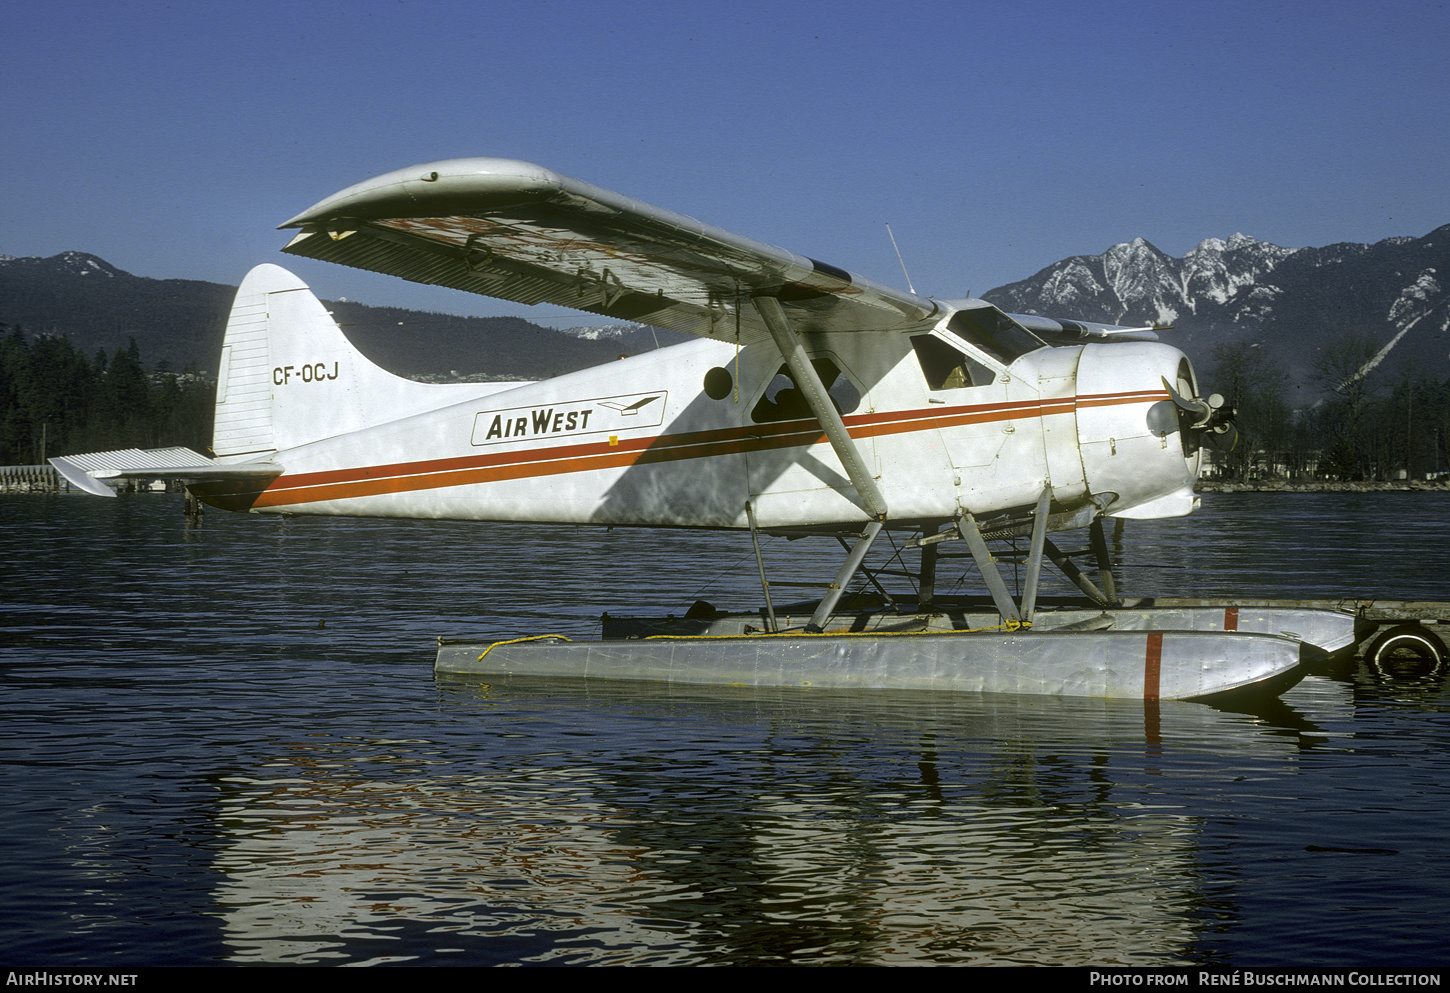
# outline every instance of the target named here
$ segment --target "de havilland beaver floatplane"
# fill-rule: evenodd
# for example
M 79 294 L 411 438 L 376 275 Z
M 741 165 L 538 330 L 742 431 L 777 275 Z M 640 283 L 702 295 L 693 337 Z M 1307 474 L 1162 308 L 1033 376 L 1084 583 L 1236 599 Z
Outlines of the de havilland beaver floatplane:
M 51 460 L 78 487 L 111 496 L 104 478 L 174 477 L 207 504 L 254 512 L 709 529 L 837 537 L 846 555 L 820 601 L 776 611 L 762 565 L 766 608 L 756 614 L 722 614 L 705 605 L 669 622 L 608 617 L 599 642 L 545 638 L 440 647 L 439 671 L 539 674 L 755 685 L 901 687 L 1163 699 L 1208 697 L 1246 687 L 1283 688 L 1299 678 L 1302 648 L 1337 651 L 1353 641 L 1352 617 L 1318 610 L 1125 607 L 1113 588 L 1102 518 L 1154 519 L 1191 513 L 1203 446 L 1233 443 L 1232 413 L 1217 396 L 1202 397 L 1189 360 L 1149 330 L 1007 314 L 982 299 L 940 300 L 918 296 L 523 162 L 475 157 L 405 168 L 342 190 L 281 225 L 300 230 L 283 251 L 528 304 L 548 303 L 695 335 L 697 340 L 540 382 L 436 385 L 398 378 L 363 358 L 300 279 L 273 264 L 256 267 L 240 286 L 222 345 L 212 456 L 181 449 L 72 456 Z M 879 594 L 841 598 L 884 529 L 920 551 L 910 594 L 894 597 L 866 570 Z M 934 576 L 949 541 L 979 568 L 991 600 L 939 596 Z M 1087 598 L 1077 609 L 1040 610 L 1037 589 L 1044 559 L 1056 564 Z M 1024 540 L 1022 586 L 1010 591 L 988 542 Z M 1086 528 L 1090 549 L 1064 554 L 1048 534 Z M 1096 554 L 1097 584 L 1072 562 L 1072 554 Z

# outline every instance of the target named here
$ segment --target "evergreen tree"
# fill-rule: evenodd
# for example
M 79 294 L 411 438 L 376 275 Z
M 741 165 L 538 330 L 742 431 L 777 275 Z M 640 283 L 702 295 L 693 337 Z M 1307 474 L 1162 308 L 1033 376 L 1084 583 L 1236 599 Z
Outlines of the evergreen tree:
M 183 445 L 205 452 L 211 436 L 215 387 L 192 369 L 179 377 L 165 368 L 148 374 L 135 341 L 109 358 L 102 349 L 90 360 L 61 336 L 41 335 L 28 342 L 22 328 L 0 325 L 0 464 L 38 464 L 44 457 L 128 447 L 165 447 Z

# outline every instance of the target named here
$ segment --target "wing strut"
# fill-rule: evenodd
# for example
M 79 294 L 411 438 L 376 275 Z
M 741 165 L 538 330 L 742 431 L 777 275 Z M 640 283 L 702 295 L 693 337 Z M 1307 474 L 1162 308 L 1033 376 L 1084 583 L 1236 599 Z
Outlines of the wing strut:
M 815 417 L 825 431 L 828 440 L 870 515 L 877 521 L 885 520 L 888 510 L 886 502 L 849 434 L 839 413 L 829 398 L 826 389 L 808 358 L 801 342 L 791 327 L 778 300 L 769 296 L 754 296 L 753 303 L 772 336 L 790 372 Z
M 813 414 L 824 430 L 829 441 L 872 520 L 863 532 L 814 613 L 806 629 L 811 632 L 820 632 L 832 613 L 844 589 L 854 575 L 880 531 L 888 512 L 887 504 L 806 353 L 804 347 L 792 328 L 778 300 L 773 296 L 757 295 L 752 298 L 755 308 L 766 325 L 791 374 Z

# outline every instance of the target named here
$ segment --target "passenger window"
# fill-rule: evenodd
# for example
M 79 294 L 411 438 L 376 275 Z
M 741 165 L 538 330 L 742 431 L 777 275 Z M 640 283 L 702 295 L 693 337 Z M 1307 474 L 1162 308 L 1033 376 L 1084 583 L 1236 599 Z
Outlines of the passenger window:
M 803 394 L 786 367 L 782 364 L 751 413 L 752 420 L 758 423 L 808 418 L 813 416 Z M 859 407 L 862 396 L 853 382 L 828 358 L 812 359 L 812 365 L 825 386 L 835 408 L 841 414 L 851 413 Z
M 995 372 L 943 340 L 933 335 L 918 335 L 910 339 L 929 389 L 936 391 L 987 385 L 995 380 Z

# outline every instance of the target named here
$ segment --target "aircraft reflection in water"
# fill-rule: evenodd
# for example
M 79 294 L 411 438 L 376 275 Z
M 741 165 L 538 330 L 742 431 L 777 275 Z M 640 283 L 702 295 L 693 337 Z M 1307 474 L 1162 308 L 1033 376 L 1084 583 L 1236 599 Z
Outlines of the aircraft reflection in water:
M 1108 965 L 1186 964 L 1202 930 L 1222 923 L 1205 909 L 1202 820 L 1142 781 L 1163 774 L 1206 775 L 1205 766 L 1272 779 L 1293 769 L 1294 739 L 1252 733 L 1253 719 L 1191 704 L 1163 703 L 1145 735 L 1145 709 L 1130 702 L 978 697 L 938 707 L 922 695 L 861 697 L 842 694 L 772 699 L 758 691 L 722 689 L 691 698 L 644 686 L 482 689 L 471 681 L 444 685 L 445 707 L 574 712 L 602 737 L 584 739 L 573 763 L 531 753 L 557 744 L 549 735 L 480 740 L 444 762 L 496 768 L 494 773 L 419 774 L 419 742 L 319 741 L 275 757 L 276 769 L 223 779 L 224 847 L 214 863 L 225 879 L 216 895 L 234 962 L 383 961 L 456 947 L 463 957 L 607 964 L 766 963 L 772 948 L 797 961 L 873 964 L 900 962 Z M 643 702 L 655 712 L 674 707 L 709 745 L 696 750 L 668 736 L 621 764 L 609 730 Z M 1179 746 L 1163 760 L 1154 746 L 1158 723 Z M 400 920 L 426 942 L 389 940 Z M 843 725 L 861 745 L 841 745 Z
M 515 160 L 461 159 L 401 170 L 338 192 L 285 224 L 300 231 L 284 251 L 531 304 L 545 302 L 691 333 L 704 339 L 537 383 L 430 385 L 395 378 L 360 355 L 301 281 L 274 265 L 256 267 L 240 287 L 223 346 L 212 459 L 189 451 L 109 453 L 52 460 L 77 485 L 108 495 L 101 477 L 180 477 L 197 497 L 222 507 L 261 512 L 728 529 L 840 537 L 850 554 L 806 617 L 782 623 L 768 597 L 763 630 L 701 624 L 677 634 L 716 637 L 687 646 L 641 637 L 624 653 L 608 644 L 505 644 L 481 661 L 477 645 L 439 653 L 439 669 L 582 674 L 724 683 L 902 686 L 1157 698 L 1200 697 L 1259 683 L 1281 688 L 1298 678 L 1301 640 L 1327 651 L 1343 646 L 1345 621 L 1321 639 L 1303 616 L 1231 617 L 1221 610 L 1117 624 L 1100 609 L 1118 605 L 1101 528 L 1102 517 L 1153 518 L 1190 513 L 1203 444 L 1232 444 L 1232 413 L 1217 396 L 1202 400 L 1188 359 L 1146 330 L 1005 314 L 983 300 L 938 301 L 891 289 L 842 270 Z M 911 592 L 866 617 L 849 601 L 845 625 L 869 638 L 808 640 L 842 627 L 840 598 L 883 528 L 900 533 L 922 550 Z M 935 573 L 942 543 L 963 540 L 992 595 L 990 624 L 1010 632 L 960 640 L 979 619 L 936 594 Z M 1097 605 L 1085 618 L 1037 611 L 1037 580 L 1050 559 Z M 1019 536 L 1030 540 L 1021 597 L 1010 594 L 986 541 Z M 1089 528 L 1101 587 L 1050 541 L 1050 531 Z M 1080 630 L 1040 637 L 1048 626 Z

